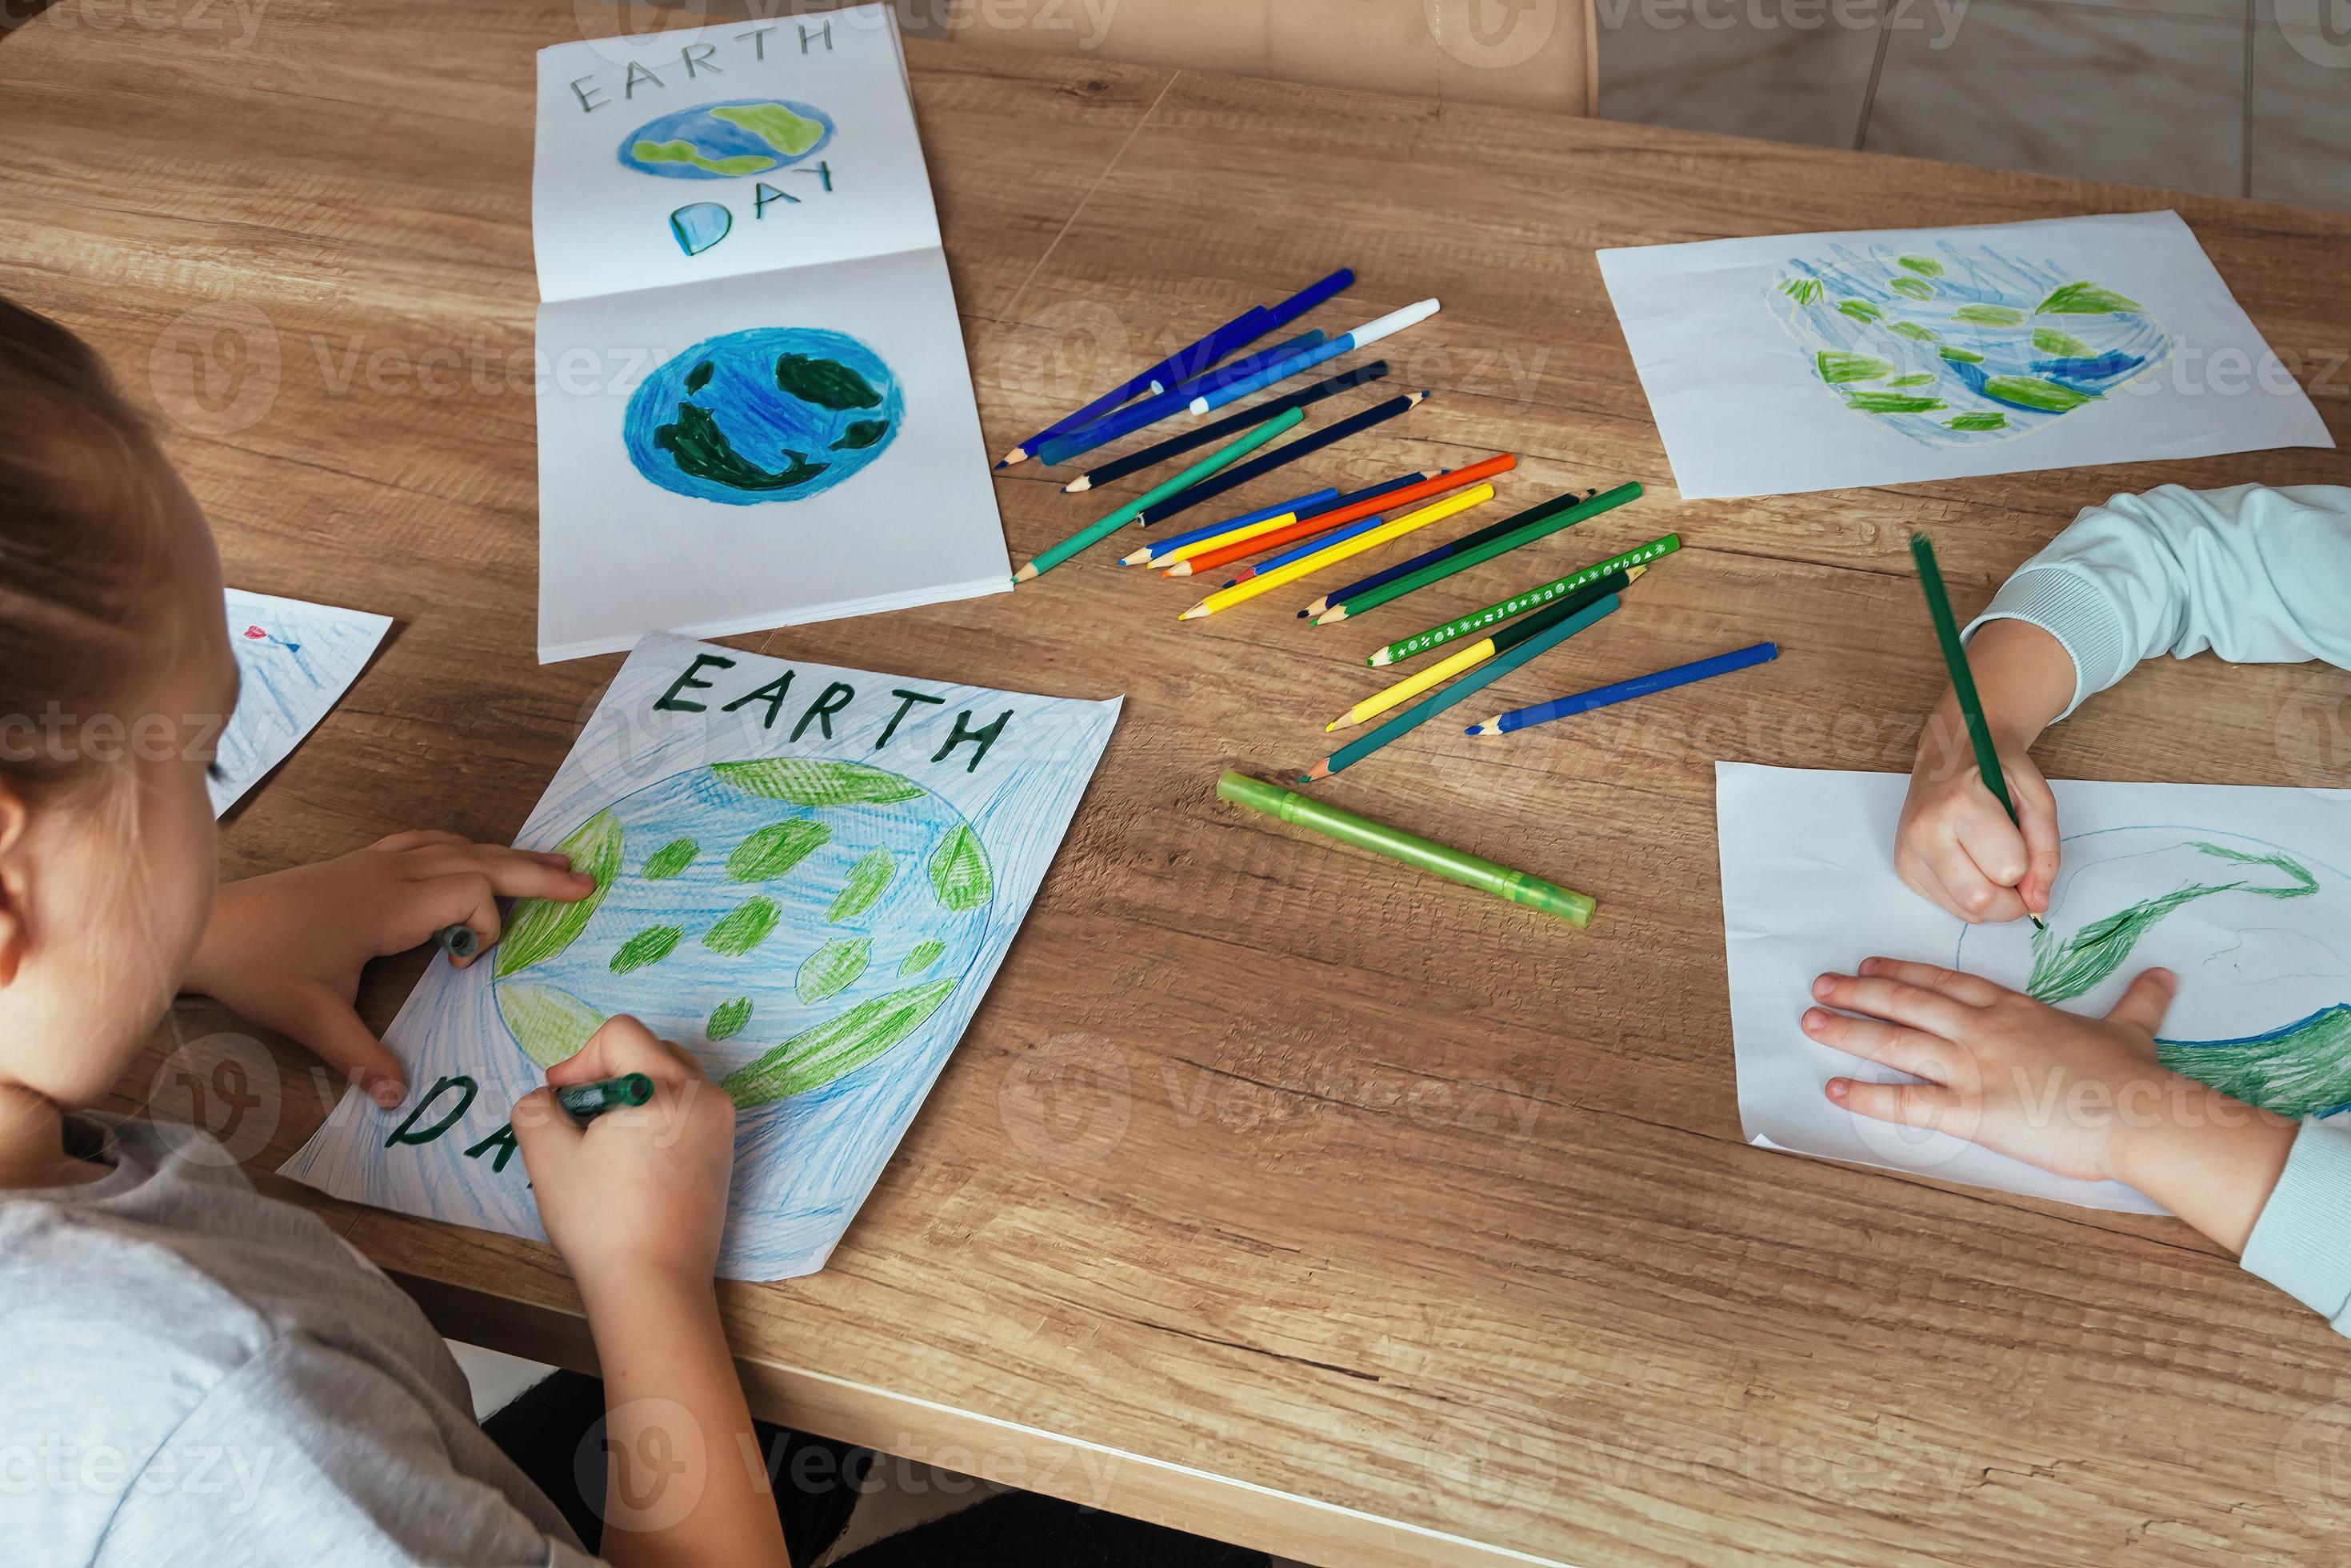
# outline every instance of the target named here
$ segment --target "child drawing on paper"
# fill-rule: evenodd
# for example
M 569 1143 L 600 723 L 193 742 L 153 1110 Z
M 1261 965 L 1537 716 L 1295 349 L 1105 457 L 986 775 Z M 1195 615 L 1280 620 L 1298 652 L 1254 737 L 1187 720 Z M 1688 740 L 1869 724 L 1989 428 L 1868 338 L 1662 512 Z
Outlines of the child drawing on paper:
M 88 348 L 55 324 L 0 300 L 0 715 L 53 713 L 49 744 L 0 753 L 0 1288 L 16 1358 L 0 1418 L 0 1448 L 68 1444 L 138 1458 L 121 1486 L 0 1488 L 0 1535 L 64 1560 L 412 1561 L 578 1564 L 589 1561 L 561 1512 L 474 1423 L 465 1379 L 416 1305 L 315 1217 L 256 1192 L 225 1150 L 200 1131 L 93 1112 L 144 1048 L 176 992 L 197 989 L 308 1046 L 390 1108 L 408 1097 L 401 1067 L 352 1011 L 361 967 L 462 922 L 487 946 L 500 936 L 499 896 L 575 909 L 597 883 L 556 854 L 529 853 L 435 832 L 403 833 L 339 858 L 215 888 L 215 832 L 205 785 L 213 739 L 237 691 L 220 569 L 203 514 Z M 658 1086 L 651 1109 L 575 1125 L 539 1088 L 513 1116 L 546 1228 L 577 1278 L 607 1377 L 610 1450 L 692 1441 L 749 1453 L 758 1442 L 719 1324 L 712 1281 L 729 1179 L 734 1107 L 686 1055 L 616 1017 L 547 1071 L 551 1084 L 645 1072 Z M 752 1467 L 712 1463 L 681 1518 L 630 1519 L 624 1490 L 611 1562 L 784 1562 L 777 1508 Z M 140 1463 L 170 1467 L 191 1451 L 273 1456 L 245 1473 L 234 1510 L 212 1488 L 138 1484 Z
M 1775 277 L 1765 298 L 1775 318 L 1808 355 L 1816 379 L 1849 410 L 1922 442 L 1948 445 L 2008 440 L 2051 423 L 2151 371 L 2170 354 L 2171 339 L 2139 303 L 2116 290 L 2041 264 L 2004 256 L 1983 245 L 1938 240 L 1914 253 L 1835 244 L 1825 256 L 1793 260 Z
M 2122 1180 L 2242 1256 L 2245 1266 L 2351 1331 L 2351 1124 L 2314 1119 L 2351 1104 L 2351 924 L 2339 845 L 2279 846 L 2245 836 L 2259 825 L 2133 829 L 2067 841 L 2030 748 L 2043 729 L 2158 653 L 2276 664 L 2315 660 L 2351 670 L 2351 488 L 2241 486 L 2200 493 L 2169 486 L 2091 508 L 2011 577 L 1971 629 L 1970 658 L 2019 819 L 2013 825 L 1978 776 L 1953 696 L 1948 691 L 1927 724 L 1895 848 L 1897 869 L 1912 888 L 1972 925 L 1961 951 L 1979 939 L 2023 942 L 2027 912 L 2049 917 L 2032 946 L 2029 996 L 1947 966 L 1869 958 L 1855 974 L 1821 976 L 1802 1027 L 1814 1040 L 1909 1072 L 1917 1082 L 1831 1082 L 1829 1096 L 1859 1115 L 1943 1130 L 2062 1175 Z M 2139 972 L 2104 1019 L 2056 1007 L 2131 970 L 2139 949 L 2185 921 L 2220 931 L 2187 980 L 2204 988 L 2237 980 L 2251 1009 L 2288 976 L 2324 1003 L 2246 1017 L 2220 1037 L 2172 1040 L 2163 1027 L 2183 979 L 2165 967 Z M 2318 706 L 2280 723 L 2340 721 L 2345 694 L 2322 683 Z M 2348 776 L 2306 778 L 2308 785 L 2351 786 Z

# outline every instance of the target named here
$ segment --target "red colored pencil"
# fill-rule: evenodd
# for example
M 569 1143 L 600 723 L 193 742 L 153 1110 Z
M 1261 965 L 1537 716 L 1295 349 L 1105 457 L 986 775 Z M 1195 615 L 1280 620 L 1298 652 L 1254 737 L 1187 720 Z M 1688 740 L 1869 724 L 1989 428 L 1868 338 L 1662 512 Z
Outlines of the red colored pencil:
M 1377 512 L 1395 515 L 1426 497 L 1475 484 L 1515 467 L 1516 455 L 1504 453 L 1457 469 L 1437 474 L 1416 485 L 1381 494 L 1353 505 L 1327 511 L 1273 530 L 1191 558 L 1168 569 L 1165 577 L 1191 576 L 1238 559 L 1273 550 L 1329 531 Z

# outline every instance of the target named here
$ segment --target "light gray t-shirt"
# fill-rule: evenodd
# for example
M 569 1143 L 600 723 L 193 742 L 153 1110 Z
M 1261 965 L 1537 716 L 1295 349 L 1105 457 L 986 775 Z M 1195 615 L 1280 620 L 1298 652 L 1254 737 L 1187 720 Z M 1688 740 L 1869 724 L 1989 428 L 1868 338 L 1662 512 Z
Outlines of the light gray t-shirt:
M 70 1131 L 98 1146 L 112 1171 L 85 1186 L 0 1193 L 0 1555 L 12 1564 L 350 1564 L 580 1565 L 590 1563 L 558 1511 L 475 1423 L 464 1377 L 415 1303 L 310 1213 L 258 1195 L 218 1145 L 190 1129 L 77 1116 Z

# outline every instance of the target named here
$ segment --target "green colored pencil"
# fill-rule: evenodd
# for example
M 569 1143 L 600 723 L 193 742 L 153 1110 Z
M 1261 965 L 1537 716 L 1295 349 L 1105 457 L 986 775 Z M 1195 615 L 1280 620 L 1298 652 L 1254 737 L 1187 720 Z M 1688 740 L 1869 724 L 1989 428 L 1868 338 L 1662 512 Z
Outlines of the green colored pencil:
M 1217 792 L 1220 798 L 1431 874 L 1564 919 L 1580 927 L 1589 925 L 1596 907 L 1594 899 L 1459 850 L 1430 841 L 1274 784 L 1228 770 L 1219 777 Z
M 1454 554 L 1411 574 L 1367 591 L 1341 603 L 1309 609 L 1320 624 L 1331 624 L 1366 612 L 1447 577 L 1640 497 L 1644 492 L 1638 482 L 1629 482 L 1517 531 Z
M 1381 667 L 1419 654 L 1582 591 L 1614 572 L 1646 563 L 1678 549 L 1681 542 L 1677 534 L 1669 534 L 1591 567 L 1551 581 L 1385 646 L 1365 659 L 1368 665 Z
M 1079 553 L 1130 523 L 1145 510 L 1223 469 L 1299 424 L 1306 415 L 1302 408 L 1293 408 L 1249 430 L 1245 434 L 1155 487 L 1049 549 L 1020 568 L 1012 580 L 1025 583 Z
M 1318 762 L 1299 781 L 1305 784 L 1331 776 L 1375 751 L 1618 609 L 1622 599 L 1612 594 L 1493 659 L 1394 716 L 1372 731 Z
M 1981 779 L 2014 823 L 2019 816 L 2005 783 L 2003 768 L 1983 713 L 1959 629 L 1928 536 L 1914 534 L 1910 546 L 1956 697 L 1968 729 Z M 2046 929 L 2039 916 L 2028 914 L 2037 929 Z

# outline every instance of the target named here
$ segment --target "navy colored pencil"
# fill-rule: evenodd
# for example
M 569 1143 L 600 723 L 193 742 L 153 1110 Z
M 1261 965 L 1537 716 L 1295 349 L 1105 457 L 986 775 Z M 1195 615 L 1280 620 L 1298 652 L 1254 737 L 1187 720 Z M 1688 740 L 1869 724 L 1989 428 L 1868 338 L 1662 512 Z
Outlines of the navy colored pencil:
M 1387 362 L 1380 360 L 1173 436 L 1087 473 L 1064 487 L 1066 492 L 1076 493 L 1106 484 L 1200 446 L 1236 434 L 1294 407 L 1305 407 L 1358 385 L 1383 379 L 1390 372 Z M 1089 448 L 1082 446 L 1071 447 L 1061 455 L 1055 455 L 1055 444 L 1050 443 L 1040 455 L 1048 465 L 1058 465 L 1063 457 Z
M 1588 499 L 1593 492 L 1588 490 L 1581 495 L 1570 490 L 1520 513 L 1422 552 L 1404 561 L 1333 590 L 1308 609 L 1297 612 L 1301 618 L 1317 615 L 1355 595 L 1365 592 L 1464 550 L 1484 543 Z
M 1087 426 L 1155 384 L 1169 388 L 1209 367 L 1270 329 L 1273 312 L 1259 304 L 1075 412 L 1065 416 L 1008 452 L 996 466 L 1000 468 L 1024 461 L 1048 439 Z
M 1205 389 L 1218 388 L 1263 370 L 1326 339 L 1319 328 L 1277 346 L 1221 366 L 1116 411 L 1094 423 L 1071 431 L 1045 444 L 1038 455 L 1050 467 L 1063 460 L 1054 454 L 1092 449 L 1182 412 Z
M 1778 658 L 1776 643 L 1765 643 L 1508 712 L 1468 727 L 1467 735 L 1506 733 L 1737 671 Z
M 1200 503 L 1409 411 L 1431 394 L 1425 391 L 1399 395 L 1303 436 L 1296 437 L 1258 456 L 1199 482 L 1140 513 L 1135 521 L 1146 528 Z

